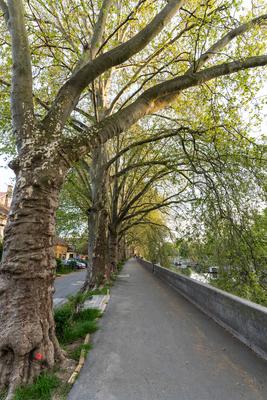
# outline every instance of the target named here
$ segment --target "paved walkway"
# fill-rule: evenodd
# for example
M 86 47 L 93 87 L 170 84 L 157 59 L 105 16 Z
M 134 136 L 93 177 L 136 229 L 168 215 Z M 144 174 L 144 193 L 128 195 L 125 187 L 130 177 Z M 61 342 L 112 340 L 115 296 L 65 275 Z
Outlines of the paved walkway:
M 106 312 L 101 321 L 102 328 L 94 336 L 94 349 L 90 352 L 80 376 L 70 392 L 68 400 L 267 400 L 267 362 L 260 359 L 256 355 L 172 289 L 144 269 L 135 261 L 131 260 L 126 265 L 111 294 L 111 299 Z

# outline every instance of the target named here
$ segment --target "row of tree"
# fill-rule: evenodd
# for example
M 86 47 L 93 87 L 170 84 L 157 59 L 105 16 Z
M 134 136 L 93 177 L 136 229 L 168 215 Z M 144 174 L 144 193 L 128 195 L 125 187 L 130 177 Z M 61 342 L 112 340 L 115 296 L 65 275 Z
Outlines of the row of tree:
M 21 0 L 0 0 L 2 15 L 0 20 L 1 40 L 0 84 L 1 88 L 1 134 L 7 149 L 14 143 L 16 156 L 10 165 L 16 175 L 16 183 L 9 220 L 5 232 L 4 249 L 0 272 L 0 386 L 9 386 L 8 400 L 12 398 L 15 389 L 19 384 L 31 381 L 42 369 L 31 361 L 35 352 L 43 354 L 48 368 L 64 357 L 55 335 L 52 300 L 55 264 L 53 247 L 56 215 L 61 190 L 66 180 L 71 187 L 72 204 L 69 210 L 74 216 L 77 209 L 82 210 L 82 220 L 88 224 L 89 252 L 89 267 L 84 289 L 88 288 L 103 276 L 109 277 L 116 265 L 119 249 L 126 242 L 142 241 L 142 227 L 146 226 L 147 243 L 153 242 L 156 232 L 162 237 L 171 204 L 177 212 L 182 205 L 217 197 L 217 184 L 228 188 L 228 178 L 251 170 L 255 145 L 249 144 L 246 134 L 247 129 L 242 122 L 242 105 L 248 111 L 264 76 L 262 67 L 267 65 L 266 45 L 266 4 L 257 0 L 251 10 L 242 10 L 242 1 L 157 0 L 122 1 L 104 0 L 99 2 L 38 0 L 29 2 Z M 12 123 L 8 104 L 11 96 Z

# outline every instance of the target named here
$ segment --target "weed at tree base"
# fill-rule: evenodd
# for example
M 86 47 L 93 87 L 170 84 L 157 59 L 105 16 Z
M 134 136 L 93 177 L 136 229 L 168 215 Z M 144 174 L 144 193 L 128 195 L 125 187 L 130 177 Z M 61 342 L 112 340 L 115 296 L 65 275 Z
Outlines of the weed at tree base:
M 5 400 L 5 399 L 7 395 L 7 391 L 6 390 L 2 390 L 1 392 L 0 390 L 0 400 Z
M 54 317 L 56 326 L 56 335 L 60 342 L 60 338 L 63 337 L 65 332 L 68 328 L 72 318 L 74 312 L 70 304 L 68 303 L 61 307 L 56 309 L 54 313 Z
M 78 313 L 74 315 L 73 320 L 76 321 L 92 321 L 102 316 L 102 312 L 98 309 L 86 309 L 82 310 Z
M 38 377 L 32 385 L 23 386 L 17 389 L 14 396 L 14 400 L 50 400 L 53 392 L 60 384 L 60 380 L 54 374 L 45 372 Z
M 65 344 L 71 343 L 83 337 L 87 334 L 90 333 L 95 333 L 98 328 L 98 327 L 95 321 L 77 321 L 71 325 L 67 331 L 66 329 L 64 336 L 60 338 L 59 337 L 59 342 Z
M 54 316 L 55 320 L 56 328 L 56 334 L 58 339 L 61 344 L 68 344 L 73 342 L 83 337 L 88 333 L 94 333 L 98 328 L 95 320 L 102 315 L 100 310 L 96 309 L 88 309 L 82 310 L 77 313 L 74 313 L 75 304 L 70 302 L 59 308 L 55 310 Z
M 84 350 L 85 350 L 85 354 L 86 356 L 91 349 L 92 349 L 92 345 L 90 344 L 82 344 L 75 349 L 68 353 L 69 357 L 78 362 L 80 358 L 81 351 Z

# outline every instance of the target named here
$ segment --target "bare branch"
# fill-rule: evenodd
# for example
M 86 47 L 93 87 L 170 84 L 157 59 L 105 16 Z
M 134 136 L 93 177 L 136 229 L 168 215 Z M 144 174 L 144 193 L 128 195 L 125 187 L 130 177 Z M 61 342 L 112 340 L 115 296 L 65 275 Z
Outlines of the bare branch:
M 234 29 L 229 32 L 213 45 L 203 54 L 201 56 L 187 72 L 190 73 L 198 71 L 203 65 L 223 48 L 238 36 L 246 32 L 254 26 L 259 25 L 263 22 L 267 20 L 267 13 L 251 20 L 241 25 Z
M 113 163 L 124 154 L 130 150 L 135 147 L 142 146 L 142 145 L 154 142 L 173 137 L 178 136 L 181 131 L 186 132 L 188 132 L 192 134 L 200 134 L 205 132 L 206 131 L 194 130 L 188 127 L 182 126 L 177 129 L 169 131 L 160 135 L 154 135 L 136 142 L 134 142 L 130 144 L 118 152 L 114 157 L 109 160 L 105 168 L 109 168 L 112 163 Z
M 170 162 L 172 160 L 165 159 L 161 159 L 163 160 L 150 160 L 143 162 L 139 162 L 135 164 L 130 165 L 126 167 L 119 171 L 116 175 L 117 178 L 120 177 L 134 169 L 138 168 L 139 169 L 143 167 L 148 166 L 162 165 L 171 168 L 169 167 L 173 166 L 173 162 L 171 165 Z M 184 165 L 176 162 L 174 165 L 177 166 Z M 115 176 L 113 175 L 110 177 L 112 178 Z
M 183 36 L 183 34 L 190 30 L 196 26 L 195 24 L 190 24 L 192 25 L 187 26 L 181 31 L 173 38 L 165 43 L 161 48 L 157 50 L 146 59 L 144 61 L 133 75 L 132 77 L 127 83 L 117 94 L 113 100 L 109 108 L 109 112 L 111 113 L 121 96 L 131 85 L 135 84 L 139 76 L 139 74 L 147 65 L 150 62 L 155 58 L 159 56 L 168 46 L 170 46 L 177 41 Z
M 170 174 L 170 171 L 167 169 L 162 169 L 148 180 L 145 184 L 143 188 L 131 199 L 127 205 L 120 213 L 118 220 L 121 221 L 125 218 L 133 204 L 140 198 L 149 190 L 151 186 L 155 181 L 164 177 L 165 176 Z

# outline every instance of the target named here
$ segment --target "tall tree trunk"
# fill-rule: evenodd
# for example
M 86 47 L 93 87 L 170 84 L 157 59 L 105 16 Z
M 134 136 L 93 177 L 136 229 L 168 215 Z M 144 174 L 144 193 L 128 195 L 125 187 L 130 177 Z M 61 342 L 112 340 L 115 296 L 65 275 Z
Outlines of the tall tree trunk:
M 89 239 L 88 266 L 86 279 L 82 290 L 88 290 L 92 288 L 96 285 L 101 283 L 105 277 L 105 271 L 107 248 L 107 214 L 105 209 L 103 209 L 98 211 L 90 210 L 88 218 Z
M 126 253 L 126 240 L 125 235 L 124 233 L 120 239 L 119 239 L 118 260 L 119 261 L 123 261 L 127 258 Z
M 108 250 L 108 256 L 107 271 L 106 275 L 110 278 L 111 273 L 115 272 L 117 268 L 118 258 L 118 237 L 117 230 L 115 227 L 111 226 L 109 227 Z
M 105 167 L 106 163 L 106 155 L 104 145 L 99 145 L 92 151 L 92 161 L 90 173 L 91 175 L 92 201 L 92 205 L 88 213 L 88 232 L 89 236 L 88 255 L 88 264 L 86 280 L 83 286 L 83 290 L 89 290 L 102 280 L 104 279 L 105 273 L 105 268 L 107 249 L 107 237 L 108 215 L 106 208 L 107 206 L 107 175 Z
M 7 225 L 5 230 L 4 249 L 0 270 L 0 386 L 9 386 L 9 399 L 17 385 L 31 381 L 40 371 L 44 367 L 53 367 L 55 360 L 64 358 L 59 346 L 55 333 L 55 327 L 53 315 L 53 285 L 55 274 L 54 239 L 55 231 L 55 214 L 58 203 L 59 190 L 63 180 L 63 169 L 54 168 L 47 171 L 44 164 L 35 165 L 31 164 L 26 167 L 24 162 L 24 169 L 17 171 L 17 179 Z
M 109 234 L 108 241 L 108 253 L 107 274 L 110 279 L 111 274 L 117 270 L 118 256 L 118 245 L 119 247 L 118 238 L 118 232 L 119 228 L 118 217 L 119 191 L 119 182 L 118 178 L 119 164 L 119 158 L 117 158 L 113 166 L 114 167 L 113 186 L 112 194 L 111 199 L 111 211 L 109 228 L 108 233 Z M 118 155 L 120 147 L 120 140 L 118 135 L 116 138 L 116 151 Z

